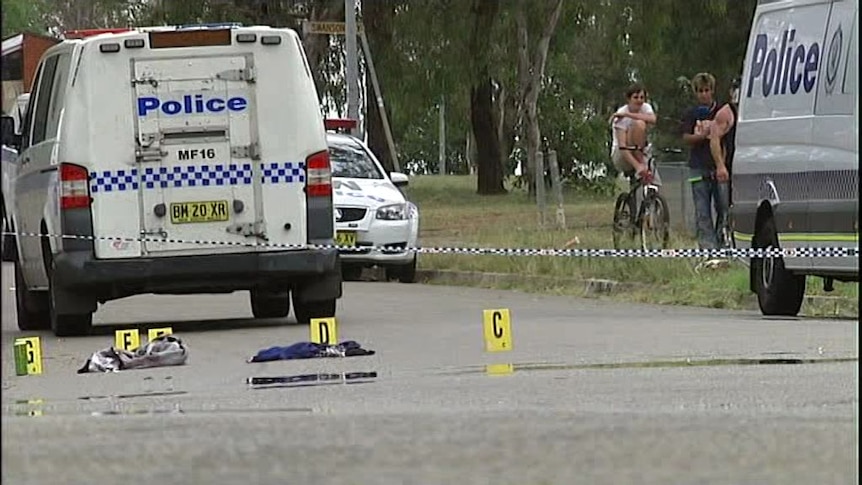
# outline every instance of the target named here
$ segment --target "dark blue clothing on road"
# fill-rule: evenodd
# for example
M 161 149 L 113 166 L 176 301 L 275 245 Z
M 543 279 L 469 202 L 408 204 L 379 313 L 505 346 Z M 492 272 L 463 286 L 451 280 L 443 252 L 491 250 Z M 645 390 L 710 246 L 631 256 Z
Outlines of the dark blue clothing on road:
M 334 345 L 321 344 L 310 342 L 300 342 L 287 346 L 274 346 L 260 351 L 248 361 L 251 362 L 263 362 L 281 360 L 285 360 L 304 359 L 326 357 L 344 357 L 364 355 L 373 355 L 375 351 L 363 349 L 356 341 L 346 341 L 340 344 Z

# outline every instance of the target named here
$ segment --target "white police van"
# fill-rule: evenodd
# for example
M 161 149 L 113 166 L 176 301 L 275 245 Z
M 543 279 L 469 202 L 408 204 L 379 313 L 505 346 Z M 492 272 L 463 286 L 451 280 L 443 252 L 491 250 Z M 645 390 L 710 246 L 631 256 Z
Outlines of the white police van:
M 858 0 L 760 0 L 756 8 L 740 88 L 739 116 L 732 178 L 733 198 L 732 217 L 736 241 L 750 241 L 754 248 L 858 247 L 859 194 L 858 121 Z M 806 275 L 822 276 L 826 291 L 831 291 L 834 280 L 858 281 L 858 257 L 785 257 L 781 258 L 753 258 L 750 262 L 751 289 L 757 294 L 762 313 L 769 315 L 797 315 L 804 298 Z
M 342 291 L 339 256 L 335 248 L 330 162 L 318 97 L 300 40 L 291 29 L 231 26 L 161 27 L 79 32 L 45 52 L 39 65 L 20 140 L 13 217 L 17 247 L 15 267 L 18 325 L 24 331 L 51 327 L 57 336 L 87 333 L 98 303 L 143 293 L 168 294 L 225 293 L 250 289 L 252 313 L 257 319 L 286 317 L 292 300 L 297 321 L 333 316 Z

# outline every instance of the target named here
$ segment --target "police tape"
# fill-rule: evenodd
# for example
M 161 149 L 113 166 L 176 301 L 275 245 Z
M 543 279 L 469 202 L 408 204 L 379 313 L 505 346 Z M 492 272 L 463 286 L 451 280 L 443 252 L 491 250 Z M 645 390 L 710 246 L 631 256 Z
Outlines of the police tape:
M 309 244 L 288 244 L 253 241 L 222 241 L 190 240 L 156 237 L 94 236 L 86 235 L 46 234 L 4 231 L 2 235 L 12 235 L 20 237 L 32 237 L 70 240 L 107 241 L 122 243 L 153 243 L 187 245 L 228 246 L 254 248 L 273 248 L 297 250 L 308 249 L 335 249 L 344 254 L 354 253 L 363 254 L 375 251 L 385 254 L 399 254 L 407 252 L 419 254 L 446 254 L 512 256 L 540 256 L 586 258 L 761 258 L 794 257 L 859 257 L 859 247 L 736 248 L 703 249 L 699 248 L 651 249 L 568 248 L 564 249 L 548 248 L 500 248 L 478 247 L 426 247 L 358 245 L 352 246 Z

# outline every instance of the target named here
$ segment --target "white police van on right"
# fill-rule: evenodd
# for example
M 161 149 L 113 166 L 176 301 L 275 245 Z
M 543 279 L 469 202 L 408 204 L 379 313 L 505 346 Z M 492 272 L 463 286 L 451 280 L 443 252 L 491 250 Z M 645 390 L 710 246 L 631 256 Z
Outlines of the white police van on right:
M 740 88 L 739 115 L 733 171 L 733 199 L 732 216 L 735 240 L 750 241 L 753 248 L 858 247 L 858 170 L 858 0 L 760 0 L 755 11 Z M 824 277 L 824 288 L 831 292 L 833 281 L 858 281 L 858 257 L 786 257 L 773 259 L 752 258 L 750 262 L 750 287 L 757 295 L 762 314 L 792 316 L 799 313 L 804 298 L 806 275 Z
M 292 29 L 230 26 L 132 28 L 81 33 L 48 49 L 41 58 L 21 133 L 12 143 L 19 154 L 11 224 L 16 232 L 15 288 L 19 329 L 31 331 L 51 328 L 57 336 L 88 333 L 97 304 L 139 294 L 193 294 L 250 291 L 250 307 L 255 318 L 286 318 L 292 302 L 297 321 L 334 316 L 342 288 L 339 256 L 335 245 L 330 162 L 318 97 L 299 37 Z

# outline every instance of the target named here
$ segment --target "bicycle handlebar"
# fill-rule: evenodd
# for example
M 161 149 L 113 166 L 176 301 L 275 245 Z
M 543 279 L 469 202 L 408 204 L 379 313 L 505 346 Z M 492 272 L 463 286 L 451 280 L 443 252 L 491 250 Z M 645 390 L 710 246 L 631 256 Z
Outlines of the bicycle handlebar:
M 630 146 L 618 146 L 617 148 L 621 150 L 634 151 L 642 151 L 646 149 L 646 147 Z M 683 150 L 679 148 L 664 148 L 660 150 L 664 153 L 682 154 Z

